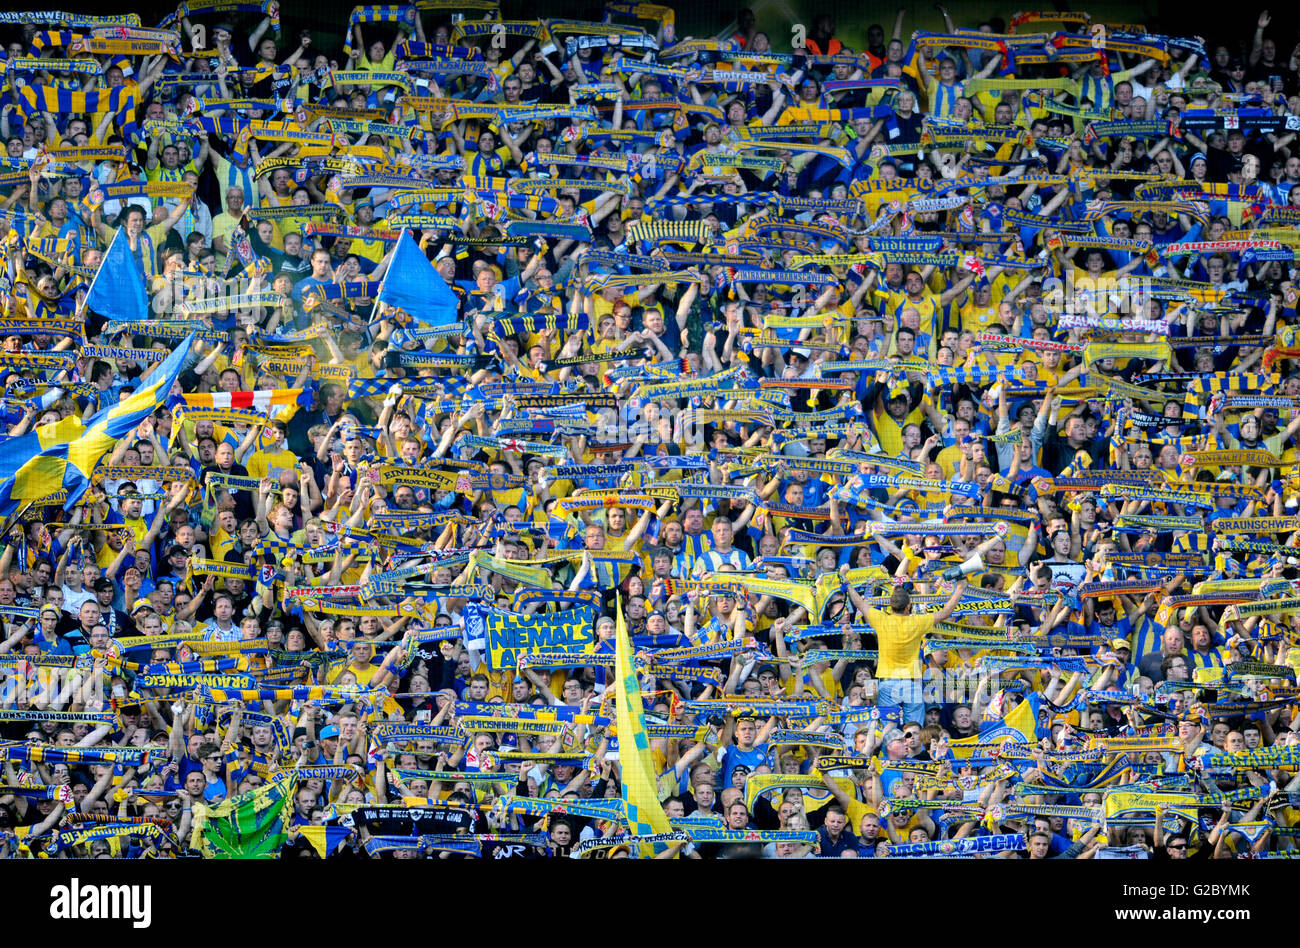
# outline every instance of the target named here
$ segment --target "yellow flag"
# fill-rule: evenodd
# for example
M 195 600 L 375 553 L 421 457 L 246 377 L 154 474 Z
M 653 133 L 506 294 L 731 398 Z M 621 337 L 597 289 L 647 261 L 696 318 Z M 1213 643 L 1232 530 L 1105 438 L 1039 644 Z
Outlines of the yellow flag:
M 658 798 L 657 783 L 644 721 L 644 713 L 639 682 L 633 665 L 631 644 L 624 621 L 620 598 L 617 608 L 615 679 L 617 683 L 616 710 L 623 800 L 628 833 L 634 835 L 648 835 L 673 832 Z M 639 846 L 639 858 L 651 858 L 655 854 L 653 845 Z

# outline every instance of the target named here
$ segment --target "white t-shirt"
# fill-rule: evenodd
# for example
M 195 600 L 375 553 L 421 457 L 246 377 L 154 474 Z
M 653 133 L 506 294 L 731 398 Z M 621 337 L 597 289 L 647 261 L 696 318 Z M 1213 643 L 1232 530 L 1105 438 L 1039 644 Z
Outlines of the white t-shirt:
M 1144 86 L 1139 79 L 1131 78 L 1127 80 L 1133 89 L 1133 96 L 1147 100 L 1147 110 L 1148 116 L 1153 115 L 1154 103 L 1153 98 L 1155 86 Z M 1184 82 L 1182 76 L 1176 73 L 1169 78 L 1171 79 L 1158 84 L 1169 90 L 1177 90 L 1184 88 Z
M 94 593 L 84 589 L 79 592 L 73 591 L 68 585 L 62 585 L 61 589 L 64 596 L 63 611 L 75 616 L 79 613 L 80 608 L 85 602 L 95 600 Z

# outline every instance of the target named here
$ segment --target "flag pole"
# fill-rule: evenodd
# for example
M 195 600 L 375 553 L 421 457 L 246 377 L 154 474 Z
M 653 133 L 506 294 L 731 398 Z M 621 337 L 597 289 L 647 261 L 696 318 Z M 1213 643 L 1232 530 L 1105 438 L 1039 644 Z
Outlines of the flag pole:
M 384 277 L 381 280 L 367 325 L 367 332 L 376 322 L 374 318 L 380 304 L 379 295 L 382 294 L 388 276 L 392 269 L 392 260 L 390 259 L 388 268 L 385 271 Z M 404 226 L 399 234 L 399 236 L 390 254 L 395 256 L 399 247 L 400 247 L 403 239 L 408 234 L 408 227 Z
M 109 246 L 105 251 L 101 264 L 97 268 L 95 274 L 77 311 L 77 317 L 84 321 L 85 313 L 88 308 L 88 301 L 98 280 L 104 269 L 103 263 L 108 257 L 117 241 L 124 234 L 124 229 L 119 226 L 116 231 L 114 237 Z

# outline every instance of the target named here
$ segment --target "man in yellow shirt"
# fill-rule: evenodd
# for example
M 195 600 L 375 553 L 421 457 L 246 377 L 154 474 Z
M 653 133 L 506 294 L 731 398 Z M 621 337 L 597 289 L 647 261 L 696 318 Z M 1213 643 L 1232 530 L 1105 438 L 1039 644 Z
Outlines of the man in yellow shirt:
M 226 210 L 214 218 L 212 224 L 212 239 L 213 247 L 217 254 L 216 264 L 219 270 L 224 270 L 226 263 L 226 256 L 229 252 L 232 233 L 239 224 L 244 211 L 245 193 L 241 186 L 233 185 L 227 188 L 225 195 Z
M 260 448 L 246 459 L 246 465 L 250 476 L 260 479 L 267 477 L 277 478 L 282 471 L 296 471 L 299 461 L 298 456 L 284 446 L 287 435 L 287 424 L 277 419 L 263 429 Z
M 378 265 L 388 250 L 388 244 L 378 239 L 371 239 L 357 238 L 352 241 L 351 252 L 369 261 L 374 265 Z M 367 196 L 356 200 L 356 225 L 372 230 L 379 229 L 375 227 L 373 203 L 371 197 Z
M 969 330 L 977 332 L 988 331 L 990 326 L 997 322 L 999 315 L 999 303 L 994 301 L 994 286 L 986 280 L 982 280 L 973 287 L 964 300 L 959 301 L 958 313 L 962 330 Z
M 946 621 L 952 614 L 966 586 L 965 577 L 956 582 L 950 598 L 937 613 L 912 614 L 911 594 L 905 586 L 897 586 L 892 590 L 888 611 L 871 608 L 863 597 L 850 584 L 849 593 L 856 607 L 867 615 L 868 623 L 876 634 L 878 643 L 877 677 L 879 681 L 878 702 L 880 706 L 902 706 L 902 721 L 924 722 L 924 704 L 922 698 L 922 666 L 920 658 L 920 647 L 923 637 L 932 630 L 937 622 Z M 840 572 L 847 580 L 847 566 Z

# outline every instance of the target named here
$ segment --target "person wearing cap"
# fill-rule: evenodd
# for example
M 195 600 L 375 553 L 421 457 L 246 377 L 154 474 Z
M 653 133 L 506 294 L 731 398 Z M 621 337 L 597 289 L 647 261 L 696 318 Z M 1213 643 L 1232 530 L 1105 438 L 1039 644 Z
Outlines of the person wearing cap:
M 881 448 L 886 452 L 902 452 L 902 433 L 907 424 L 921 421 L 924 417 L 919 406 L 919 395 L 906 383 L 878 377 L 867 390 L 864 402 L 873 407 L 870 416 L 873 430 Z
M 113 606 L 113 601 L 116 588 L 112 580 L 104 578 L 95 581 L 93 588 L 96 596 L 95 604 L 100 616 L 99 620 L 109 629 L 110 635 L 116 636 L 126 634 L 131 625 L 130 616 Z
M 889 762 L 899 762 L 907 760 L 910 754 L 910 744 L 903 729 L 885 723 L 879 745 L 884 751 L 884 759 Z M 890 799 L 900 795 L 893 786 L 900 781 L 909 779 L 905 771 L 889 769 L 882 774 L 882 791 L 885 799 Z M 904 709 L 903 715 L 908 716 Z
M 318 732 L 319 749 L 319 759 L 329 762 L 333 762 L 339 744 L 340 730 L 336 724 L 327 724 Z
M 776 667 L 770 664 L 763 664 L 756 669 L 754 676 L 758 683 L 760 691 L 764 696 L 775 697 L 780 694 L 781 679 Z
M 1117 637 L 1112 639 L 1107 643 L 1113 659 L 1113 664 L 1109 664 L 1105 670 L 1108 674 L 1105 680 L 1106 687 L 1112 690 L 1123 690 L 1127 688 L 1131 679 L 1136 674 L 1136 670 L 1130 661 L 1131 651 L 1130 642 L 1125 638 Z
M 234 29 L 232 23 L 227 20 L 220 20 L 211 27 L 211 36 L 212 48 L 220 61 L 237 64 L 243 60 L 244 55 L 234 42 Z M 181 21 L 185 28 L 185 35 L 192 37 L 197 34 L 186 14 Z M 250 42 L 250 50 L 253 48 Z
M 1209 164 L 1206 155 L 1199 151 L 1191 155 L 1187 163 L 1188 175 L 1194 180 L 1198 182 L 1208 181 Z
M 130 610 L 130 614 L 133 624 L 139 625 L 139 618 L 143 613 L 150 612 L 156 614 L 156 607 L 148 598 L 142 597 L 136 599 L 133 603 Z
M 186 573 L 186 566 L 189 556 L 188 550 L 176 543 L 172 543 L 165 548 L 160 569 L 159 580 L 170 578 L 176 581 L 183 579 Z

